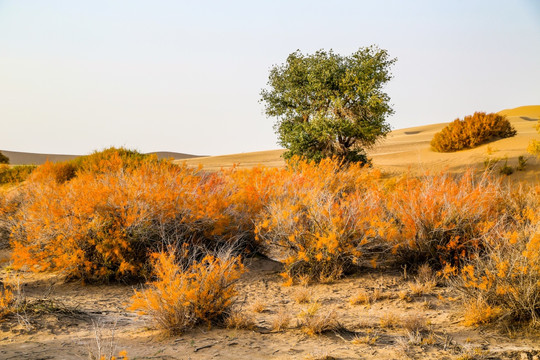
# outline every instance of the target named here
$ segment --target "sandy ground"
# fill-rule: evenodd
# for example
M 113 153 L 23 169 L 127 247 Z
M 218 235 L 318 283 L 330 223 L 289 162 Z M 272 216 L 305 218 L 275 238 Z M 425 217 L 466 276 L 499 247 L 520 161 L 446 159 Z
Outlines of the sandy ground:
M 525 171 L 516 171 L 509 177 L 514 180 L 538 181 L 538 175 L 540 171 L 540 162 L 527 153 L 527 146 L 532 139 L 540 140 L 540 136 L 535 128 L 540 116 L 540 106 L 527 106 L 518 108 L 500 111 L 506 115 L 517 131 L 517 135 L 511 138 L 496 140 L 473 149 L 466 150 L 450 153 L 440 153 L 432 151 L 430 147 L 430 142 L 434 134 L 442 129 L 448 123 L 442 123 L 397 130 L 391 132 L 373 148 L 368 150 L 368 155 L 372 160 L 374 166 L 391 174 L 401 173 L 405 171 L 420 174 L 428 172 L 435 173 L 443 171 L 462 172 L 467 168 L 484 169 L 486 160 L 490 160 L 496 163 L 493 170 L 496 172 L 505 164 L 513 167 L 517 166 L 519 157 L 524 156 L 527 161 Z M 216 170 L 222 167 L 230 167 L 234 165 L 241 167 L 252 167 L 258 165 L 262 165 L 270 167 L 280 167 L 286 165 L 281 156 L 284 150 L 266 151 L 189 159 L 185 161 L 188 165 L 193 166 L 203 165 L 205 169 Z M 178 164 L 185 160 L 177 160 Z
M 298 304 L 295 299 L 300 291 L 307 291 L 301 286 L 283 287 L 279 276 L 280 264 L 267 259 L 259 258 L 248 260 L 249 271 L 238 284 L 239 295 L 237 308 L 255 321 L 256 327 L 250 331 L 201 326 L 180 336 L 168 337 L 152 328 L 152 324 L 125 309 L 135 285 L 117 284 L 83 286 L 79 283 L 65 283 L 58 274 L 22 274 L 22 289 L 27 301 L 34 304 L 34 310 L 11 316 L 0 324 L 0 359 L 87 359 L 90 353 L 97 354 L 99 337 L 105 353 L 112 347 L 119 351 L 125 348 L 131 359 L 471 359 L 537 359 L 532 356 L 540 355 L 540 338 L 537 333 L 510 333 L 502 328 L 482 329 L 467 328 L 461 325 L 461 315 L 449 289 L 439 285 L 423 296 L 413 297 L 410 301 L 400 299 L 399 292 L 408 289 L 413 278 L 400 271 L 366 269 L 357 274 L 333 283 L 308 286 L 310 303 L 319 302 L 321 312 L 335 312 L 342 329 L 313 336 L 306 335 L 301 329 L 302 318 L 299 314 L 311 304 Z M 349 299 L 361 289 L 371 292 L 379 291 L 381 298 L 368 305 L 351 305 Z M 271 329 L 272 320 L 281 312 L 286 312 L 293 317 L 287 330 L 278 332 Z M 423 317 L 426 327 L 416 337 L 407 328 L 407 321 Z M 393 326 L 384 325 L 380 319 L 396 321 Z M 264 305 L 261 312 L 253 310 L 256 303 Z

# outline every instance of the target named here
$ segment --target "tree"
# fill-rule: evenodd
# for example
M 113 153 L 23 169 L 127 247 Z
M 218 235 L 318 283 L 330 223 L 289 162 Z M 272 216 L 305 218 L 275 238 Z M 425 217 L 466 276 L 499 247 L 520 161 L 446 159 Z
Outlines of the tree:
M 374 46 L 359 49 L 347 58 L 331 51 L 318 50 L 314 55 L 304 55 L 298 50 L 289 55 L 285 64 L 275 66 L 271 68 L 267 85 L 270 88 L 261 90 L 261 99 L 265 104 L 266 115 L 278 119 L 274 127 L 279 139 L 279 143 L 287 149 L 283 157 L 288 158 L 297 155 L 318 161 L 326 157 L 336 156 L 346 162 L 369 163 L 364 149 L 374 145 L 378 139 L 385 136 L 390 130 L 389 124 L 385 122 L 386 117 L 394 112 L 389 105 L 389 96 L 383 91 L 383 87 L 391 78 L 390 67 L 397 59 L 391 59 L 386 51 Z
M 9 164 L 9 158 L 6 156 L 0 151 L 0 164 Z

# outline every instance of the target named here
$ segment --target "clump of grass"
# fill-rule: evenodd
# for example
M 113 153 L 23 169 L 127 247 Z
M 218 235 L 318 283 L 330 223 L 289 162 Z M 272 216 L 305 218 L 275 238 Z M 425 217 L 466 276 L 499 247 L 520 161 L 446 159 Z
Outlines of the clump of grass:
M 267 306 L 266 302 L 261 299 L 257 299 L 256 301 L 252 303 L 250 308 L 253 312 L 257 313 L 261 313 L 265 311 Z
M 353 305 L 368 305 L 370 304 L 372 299 L 370 295 L 366 290 L 362 289 L 360 289 L 355 295 L 350 298 L 349 302 Z
M 292 317 L 289 312 L 288 312 L 284 309 L 280 309 L 274 316 L 271 321 L 271 327 L 273 331 L 279 332 L 285 330 L 289 325 L 292 319 Z
M 379 321 L 380 326 L 383 328 L 394 328 L 399 325 L 401 319 L 400 318 L 395 312 L 389 311 L 382 315 Z
M 256 325 L 254 319 L 247 313 L 240 310 L 232 310 L 225 319 L 225 324 L 227 328 L 238 330 L 240 329 L 245 330 L 249 330 L 254 329 Z
M 375 345 L 380 336 L 377 335 L 367 334 L 363 336 L 357 335 L 350 341 L 352 344 L 359 345 L 363 344 L 373 346 L 371 345 Z
M 310 302 L 312 297 L 312 290 L 307 287 L 302 286 L 302 287 L 297 288 L 293 295 L 295 302 L 299 304 L 305 304 Z
M 337 314 L 333 310 L 321 312 L 320 310 L 321 306 L 319 303 L 314 303 L 299 314 L 302 321 L 302 331 L 309 335 L 317 335 L 327 331 L 335 331 L 342 328 L 337 319 Z

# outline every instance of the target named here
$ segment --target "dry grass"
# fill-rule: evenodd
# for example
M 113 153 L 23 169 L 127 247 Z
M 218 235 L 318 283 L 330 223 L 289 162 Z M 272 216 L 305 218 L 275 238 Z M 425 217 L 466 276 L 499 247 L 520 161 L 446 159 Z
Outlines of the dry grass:
M 279 332 L 283 331 L 288 328 L 289 325 L 292 320 L 292 317 L 289 312 L 285 309 L 280 309 L 274 316 L 271 321 L 271 329 L 274 331 Z
M 299 287 L 293 292 L 293 297 L 296 303 L 301 304 L 305 304 L 310 302 L 313 295 L 313 293 L 310 288 L 305 287 L 301 286 L 303 287 Z
M 359 345 L 363 344 L 372 346 L 376 344 L 376 343 L 380 336 L 376 335 L 367 334 L 363 336 L 356 335 L 350 342 L 355 345 Z
M 328 310 L 320 311 L 322 306 L 318 303 L 314 303 L 299 314 L 299 316 L 301 319 L 301 325 L 302 331 L 309 335 L 317 335 L 327 331 L 335 331 L 341 328 L 341 326 L 338 321 L 336 312 L 332 310 Z
M 380 317 L 379 323 L 382 328 L 393 328 L 397 327 L 400 323 L 401 319 L 395 312 L 391 311 L 389 311 L 384 314 L 384 315 Z
M 250 330 L 254 329 L 256 325 L 253 317 L 249 314 L 241 310 L 232 310 L 229 314 L 225 319 L 225 326 L 230 329 L 240 330 L 238 329 L 246 330 Z
M 389 295 L 384 293 L 381 289 L 375 288 L 374 290 L 368 291 L 364 289 L 359 289 L 355 295 L 350 298 L 349 302 L 353 305 L 369 305 L 374 303 L 379 300 L 383 300 L 389 298 Z
M 257 299 L 256 301 L 252 303 L 250 307 L 251 311 L 255 312 L 256 313 L 261 313 L 265 311 L 267 307 L 267 302 L 266 302 L 261 299 Z

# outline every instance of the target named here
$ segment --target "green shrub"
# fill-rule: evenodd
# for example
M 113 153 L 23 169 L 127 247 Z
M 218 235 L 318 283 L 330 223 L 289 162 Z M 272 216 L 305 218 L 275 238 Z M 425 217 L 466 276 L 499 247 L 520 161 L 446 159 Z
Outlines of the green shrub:
M 496 138 L 504 138 L 511 137 L 516 135 L 516 131 L 505 116 L 493 113 L 487 114 L 483 112 L 476 112 L 472 115 L 466 116 L 463 120 L 457 119 L 435 134 L 431 142 L 431 146 L 434 151 L 441 152 L 451 152 L 466 149 L 473 148 Z
M 2 153 L 1 151 L 0 153 L 0 164 L 9 164 L 9 158 Z

